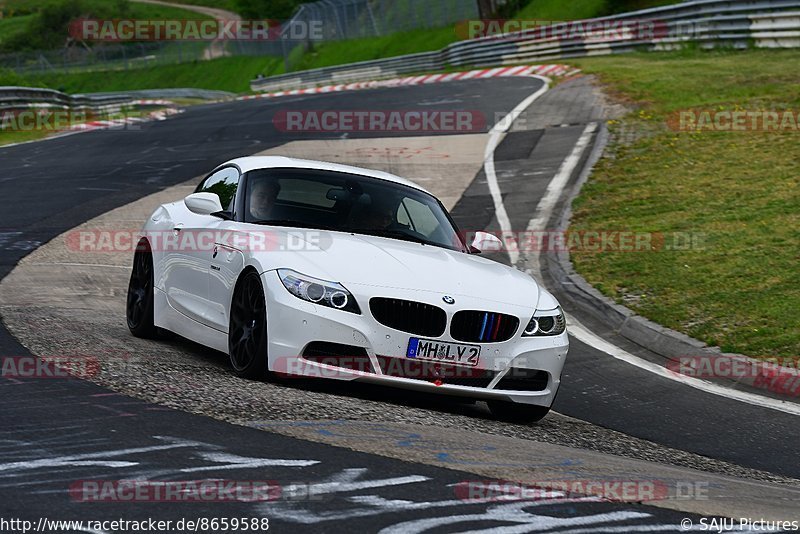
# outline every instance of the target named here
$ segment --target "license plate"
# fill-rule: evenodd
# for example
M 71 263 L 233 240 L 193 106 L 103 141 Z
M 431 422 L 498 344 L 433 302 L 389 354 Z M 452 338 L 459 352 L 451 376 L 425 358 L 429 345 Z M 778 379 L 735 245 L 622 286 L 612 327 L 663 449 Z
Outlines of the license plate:
M 410 338 L 407 353 L 407 357 L 416 359 L 471 366 L 477 366 L 479 362 L 481 347 L 477 345 L 460 344 L 417 338 Z

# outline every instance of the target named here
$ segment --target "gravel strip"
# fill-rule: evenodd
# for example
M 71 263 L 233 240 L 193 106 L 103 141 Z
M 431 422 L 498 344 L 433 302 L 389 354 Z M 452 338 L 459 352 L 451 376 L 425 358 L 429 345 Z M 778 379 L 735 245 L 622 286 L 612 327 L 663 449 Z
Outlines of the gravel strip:
M 132 337 L 124 324 L 123 302 L 120 297 L 117 312 L 99 314 L 89 309 L 60 310 L 40 307 L 19 309 L 3 307 L 3 320 L 27 347 L 43 357 L 72 356 L 95 358 L 100 362 L 99 372 L 91 380 L 118 392 L 158 404 L 246 426 L 257 426 L 264 420 L 299 421 L 338 420 L 422 424 L 440 428 L 452 428 L 550 443 L 730 476 L 797 486 L 798 480 L 746 468 L 659 445 L 555 413 L 535 425 L 517 425 L 493 420 L 482 403 L 466 404 L 440 397 L 366 385 L 329 381 L 286 379 L 280 382 L 242 380 L 231 374 L 225 355 L 179 338 L 157 341 L 142 340 Z M 426 409 L 434 401 L 438 409 Z M 97 347 L 105 347 L 99 354 Z

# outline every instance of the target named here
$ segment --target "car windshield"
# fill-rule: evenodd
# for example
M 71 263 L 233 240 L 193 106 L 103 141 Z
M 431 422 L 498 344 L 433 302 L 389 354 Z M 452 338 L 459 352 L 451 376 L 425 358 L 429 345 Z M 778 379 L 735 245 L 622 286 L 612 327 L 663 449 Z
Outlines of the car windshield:
M 413 242 L 462 251 L 465 247 L 447 212 L 435 197 L 412 187 L 375 178 L 339 172 L 310 169 L 262 169 L 248 172 L 244 216 L 244 222 L 303 228 L 313 228 L 370 235 Z

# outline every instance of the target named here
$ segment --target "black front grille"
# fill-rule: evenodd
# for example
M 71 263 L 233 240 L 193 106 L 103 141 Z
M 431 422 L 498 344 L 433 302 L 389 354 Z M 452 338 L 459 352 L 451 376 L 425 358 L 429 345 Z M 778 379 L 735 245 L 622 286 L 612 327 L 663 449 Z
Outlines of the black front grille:
M 546 371 L 541 370 L 517 368 L 512 367 L 496 384 L 494 389 L 504 390 L 527 391 L 542 391 L 547 387 L 549 375 Z
M 377 321 L 385 326 L 416 335 L 431 337 L 439 337 L 445 332 L 447 317 L 445 311 L 439 307 L 419 302 L 389 298 L 375 297 L 370 300 L 370 310 Z
M 365 372 L 375 373 L 365 348 L 330 342 L 317 341 L 308 344 L 302 354 L 302 358 L 307 360 L 332 366 Z
M 511 339 L 519 325 L 519 319 L 513 316 L 495 312 L 468 310 L 457 312 L 453 318 L 450 329 L 451 335 L 455 340 L 469 342 L 502 342 Z
M 497 373 L 493 371 L 429 361 L 390 357 L 378 355 L 376 356 L 380 368 L 383 374 L 388 376 L 405 378 L 449 385 L 456 385 L 473 387 L 486 388 Z

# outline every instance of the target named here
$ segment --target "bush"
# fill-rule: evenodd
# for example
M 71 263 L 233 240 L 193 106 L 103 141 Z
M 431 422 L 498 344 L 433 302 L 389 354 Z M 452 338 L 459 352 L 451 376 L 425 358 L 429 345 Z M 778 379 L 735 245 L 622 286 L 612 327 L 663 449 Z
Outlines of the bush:
M 304 2 L 301 0 L 235 0 L 238 8 L 237 11 L 244 19 L 271 19 L 284 20 L 290 18 L 297 6 Z
M 12 70 L 0 68 L 0 86 L 30 86 L 31 84 L 27 79 L 21 76 Z
M 36 50 L 44 50 L 60 48 L 69 42 L 69 28 L 70 22 L 81 17 L 92 18 L 124 18 L 130 16 L 130 4 L 128 0 L 115 0 L 110 2 L 102 0 L 62 0 L 44 4 L 35 14 L 28 24 L 23 32 L 15 34 L 4 43 L 2 48 L 7 51 Z

